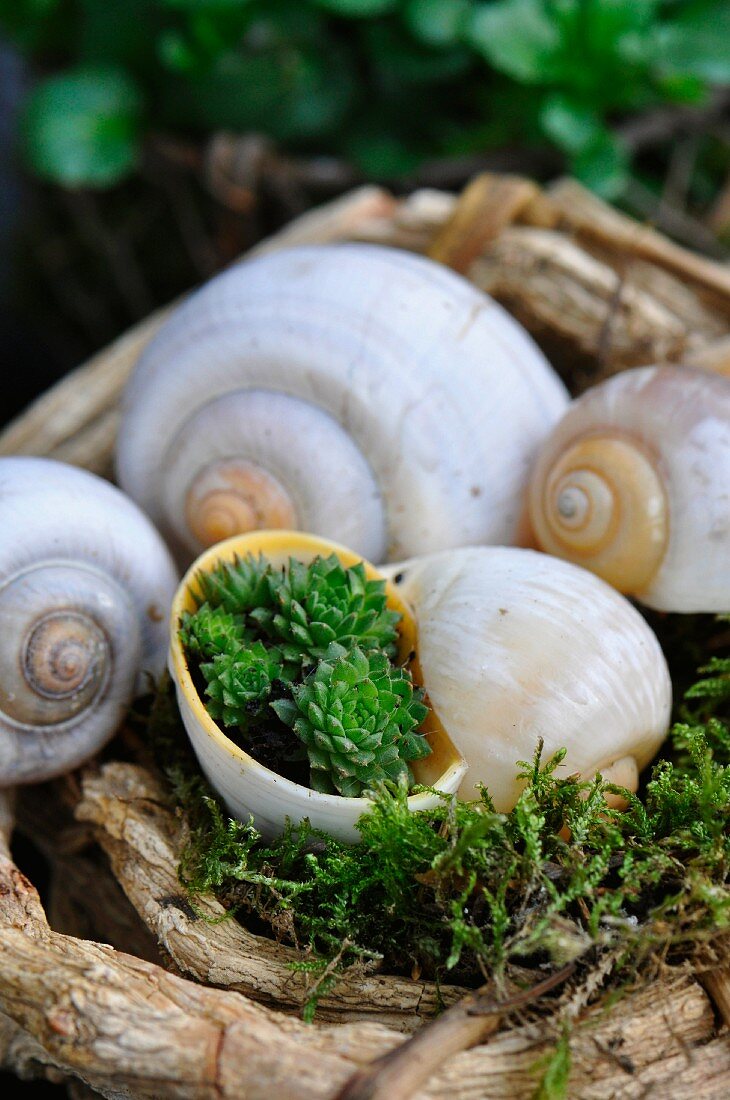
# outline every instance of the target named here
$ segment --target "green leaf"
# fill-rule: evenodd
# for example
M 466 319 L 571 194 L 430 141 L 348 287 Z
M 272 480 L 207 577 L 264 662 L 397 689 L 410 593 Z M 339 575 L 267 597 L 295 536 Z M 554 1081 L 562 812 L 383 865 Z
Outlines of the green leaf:
M 154 80 L 159 72 L 158 36 L 170 18 L 157 0 L 86 0 L 75 0 L 74 7 L 78 9 L 78 17 L 73 33 L 73 47 L 77 63 L 84 66 L 112 66 L 124 69 L 137 79 Z M 63 9 L 68 19 L 68 8 L 64 3 Z
M 372 133 L 369 128 L 365 131 L 355 129 L 345 143 L 345 149 L 348 156 L 365 175 L 372 179 L 393 179 L 407 175 L 418 167 L 422 157 L 406 146 L 403 141 L 391 134 L 384 133 L 378 134 Z
M 472 7 L 471 0 L 409 0 L 404 11 L 404 21 L 414 35 L 424 43 L 432 47 L 450 47 L 458 44 L 466 27 L 467 19 Z
M 560 94 L 556 94 L 546 99 L 540 112 L 540 125 L 544 132 L 562 149 L 574 155 L 584 150 L 602 136 L 604 129 L 600 119 L 595 111 Z
M 381 15 L 392 10 L 396 7 L 398 0 L 313 0 L 317 5 L 336 14 L 348 17 L 369 17 Z
M 691 76 L 716 84 L 730 84 L 730 7 L 726 0 L 708 0 L 704 2 L 687 5 L 674 21 L 657 30 L 658 38 L 657 52 L 660 71 L 686 77 Z
M 570 1047 L 570 1033 L 569 1024 L 565 1023 L 563 1027 L 561 1036 L 555 1048 L 537 1062 L 533 1068 L 542 1072 L 538 1087 L 532 1100 L 565 1100 L 569 1095 L 569 1081 L 572 1062 Z
M 607 199 L 614 199 L 620 196 L 629 178 L 629 160 L 627 152 L 611 132 L 603 128 L 590 143 L 581 150 L 572 162 L 572 169 L 577 178 L 593 191 Z
M 349 106 L 352 79 L 336 50 L 316 51 L 290 43 L 284 46 L 275 45 L 258 51 L 242 47 L 240 52 L 228 49 L 218 54 L 204 72 L 195 72 L 194 53 L 174 36 L 166 43 L 165 60 L 169 66 L 185 70 L 185 77 L 168 80 L 163 87 L 161 114 L 172 125 L 206 133 L 212 129 L 225 128 L 237 131 L 260 130 L 281 141 L 300 141 L 321 136 L 342 125 Z
M 134 82 L 123 70 L 112 67 L 79 68 L 47 79 L 34 90 L 26 108 L 23 125 L 25 153 L 32 167 L 39 175 L 67 186 L 109 186 L 119 181 L 132 170 L 138 158 L 142 107 L 141 96 Z
M 542 0 L 498 0 L 494 3 L 482 4 L 472 17 L 467 33 L 469 43 L 497 69 L 523 82 L 530 83 L 547 82 L 555 55 L 561 44 L 559 29 L 549 16 Z

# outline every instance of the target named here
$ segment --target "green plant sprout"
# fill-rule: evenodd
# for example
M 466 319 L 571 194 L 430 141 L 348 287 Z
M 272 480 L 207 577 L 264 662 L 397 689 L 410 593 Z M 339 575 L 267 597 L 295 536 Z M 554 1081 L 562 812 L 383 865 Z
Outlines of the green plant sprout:
M 356 797 L 384 780 L 405 780 L 407 788 L 413 785 L 413 776 L 406 762 L 429 755 L 430 749 L 424 737 L 415 732 L 428 713 L 428 708 L 420 701 L 422 693 L 414 690 L 410 676 L 401 668 L 395 668 L 383 652 L 366 653 L 356 647 L 350 653 L 344 649 L 331 660 L 321 660 L 314 676 L 293 689 L 293 701 L 284 699 L 273 703 L 273 709 L 286 725 L 290 726 L 307 748 L 312 772 L 312 785 L 315 790 Z

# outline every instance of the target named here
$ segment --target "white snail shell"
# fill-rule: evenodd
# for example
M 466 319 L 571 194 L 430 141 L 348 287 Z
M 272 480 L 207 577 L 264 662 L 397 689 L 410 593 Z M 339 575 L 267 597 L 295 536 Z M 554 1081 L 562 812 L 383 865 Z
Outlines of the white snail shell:
M 621 373 L 582 395 L 570 408 L 542 447 L 530 483 L 530 517 L 539 545 L 548 552 L 571 560 L 597 573 L 623 592 L 658 610 L 688 612 L 730 611 L 730 378 L 681 367 L 645 367 Z
M 385 571 L 416 616 L 418 658 L 431 704 L 469 766 L 459 790 L 460 797 L 473 798 L 477 782 L 486 784 L 498 811 L 507 812 L 519 796 L 516 761 L 532 759 L 539 738 L 544 739 L 544 762 L 560 747 L 568 750 L 560 775 L 578 773 L 587 779 L 600 771 L 604 778 L 635 791 L 640 770 L 649 762 L 667 732 L 671 707 L 671 682 L 658 640 L 639 613 L 619 593 L 587 571 L 535 551 L 500 547 L 460 548 L 388 567 Z
M 158 533 L 140 510 L 111 485 L 88 472 L 45 459 L 0 457 L 0 754 L 0 786 L 43 779 L 64 772 L 85 760 L 114 733 L 135 693 L 145 687 L 145 674 L 157 674 L 164 668 L 168 611 L 177 580 L 174 564 Z
M 118 481 L 172 541 L 190 554 L 225 537 L 257 528 L 287 527 L 310 531 L 345 544 L 372 562 L 477 542 L 514 542 L 520 535 L 524 486 L 537 446 L 567 406 L 566 390 L 527 334 L 499 305 L 445 267 L 409 253 L 370 245 L 347 244 L 291 249 L 244 263 L 219 276 L 181 306 L 143 353 L 126 393 L 117 459 Z

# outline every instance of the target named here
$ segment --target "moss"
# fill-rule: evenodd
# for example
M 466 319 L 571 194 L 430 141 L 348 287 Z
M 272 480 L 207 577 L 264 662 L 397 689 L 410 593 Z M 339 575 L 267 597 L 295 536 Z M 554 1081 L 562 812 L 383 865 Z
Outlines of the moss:
M 564 1100 L 568 1095 L 569 1080 L 572 1063 L 570 1047 L 570 1026 L 566 1023 L 561 1030 L 560 1036 L 553 1050 L 544 1058 L 539 1061 L 533 1068 L 540 1076 L 538 1087 L 533 1095 L 533 1100 Z
M 656 965 L 692 959 L 699 963 L 730 929 L 730 659 L 716 653 L 704 660 L 702 677 L 682 701 L 664 755 L 653 767 L 640 797 L 603 782 L 600 776 L 588 784 L 564 773 L 563 752 L 545 760 L 539 745 L 532 760 L 517 765 L 526 786 L 510 814 L 496 813 L 485 788 L 477 801 L 466 803 L 444 796 L 435 811 L 409 813 L 405 785 L 380 785 L 372 811 L 360 822 L 361 843 L 348 847 L 304 824 L 290 828 L 277 842 L 265 845 L 252 825 L 231 821 L 199 775 L 167 692 L 159 696 L 149 729 L 177 801 L 184 806 L 190 831 L 179 874 L 192 895 L 214 890 L 234 914 L 303 949 L 301 966 L 315 976 L 315 1000 L 348 965 L 378 965 L 389 971 L 477 985 L 487 973 L 501 983 L 514 969 L 576 960 L 578 976 L 611 954 L 616 960 L 610 981 L 620 983 L 653 973 Z M 608 791 L 623 793 L 630 803 L 626 812 L 607 809 L 603 798 Z M 703 646 L 718 633 L 714 623 L 702 634 Z

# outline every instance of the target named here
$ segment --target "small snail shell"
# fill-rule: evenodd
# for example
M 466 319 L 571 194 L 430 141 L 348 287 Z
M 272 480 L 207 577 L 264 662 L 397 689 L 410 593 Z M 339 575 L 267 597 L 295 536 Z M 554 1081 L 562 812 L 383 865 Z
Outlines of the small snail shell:
M 667 732 L 671 706 L 671 685 L 665 660 L 654 634 L 634 607 L 614 590 L 587 571 L 535 551 L 510 548 L 482 547 L 454 550 L 388 567 L 385 571 L 416 616 L 418 657 L 429 700 L 470 767 L 459 789 L 460 797 L 472 798 L 477 781 L 486 784 L 499 811 L 507 812 L 519 795 L 516 761 L 531 759 L 539 738 L 544 739 L 544 761 L 561 747 L 568 749 L 561 774 L 579 773 L 588 779 L 600 770 L 604 778 L 631 789 L 637 788 L 639 771 L 649 762 Z
M 144 673 L 159 673 L 164 666 L 168 610 L 176 585 L 176 570 L 160 537 L 140 510 L 111 485 L 87 472 L 43 458 L 0 457 L 0 765 L 0 786 L 49 778 L 77 765 L 89 756 L 114 733 L 137 689 L 144 688 Z
M 262 531 L 234 537 L 207 550 L 192 565 L 181 582 L 172 605 L 169 662 L 181 715 L 200 766 L 211 785 L 222 797 L 231 815 L 245 821 L 252 815 L 258 828 L 267 839 L 281 834 L 288 818 L 295 823 L 306 817 L 315 826 L 348 843 L 360 840 L 356 822 L 372 805 L 367 797 L 347 797 L 319 792 L 285 778 L 256 761 L 228 737 L 208 713 L 192 679 L 179 637 L 179 623 L 182 613 L 196 608 L 197 575 L 223 560 L 232 560 L 236 555 L 263 554 L 276 568 L 287 565 L 290 557 L 305 562 L 334 553 L 347 568 L 362 559 L 343 546 L 315 536 L 289 531 Z M 466 771 L 466 763 L 433 710 L 422 727 L 433 750 L 430 755 L 413 763 L 417 782 L 449 794 L 455 792 Z M 399 649 L 404 662 L 412 652 L 417 631 L 411 614 L 392 583 L 387 585 L 388 607 L 401 613 Z M 439 796 L 426 791 L 409 796 L 408 803 L 412 810 L 429 809 L 439 804 Z M 382 575 L 370 563 L 364 562 L 366 573 L 371 580 Z M 420 683 L 416 669 L 413 678 Z
M 570 407 L 541 450 L 530 483 L 530 518 L 540 547 L 548 552 L 578 563 L 649 606 L 662 611 L 705 612 L 730 610 L 730 379 L 680 366 L 642 368 L 623 372 L 582 395 Z
M 537 446 L 568 405 L 564 387 L 526 333 L 498 305 L 452 271 L 421 257 L 383 247 L 350 244 L 290 249 L 247 262 L 221 274 L 179 308 L 143 353 L 126 393 L 117 458 L 119 483 L 148 513 L 172 543 L 192 553 L 227 536 L 258 528 L 292 526 L 335 539 L 372 561 L 478 542 L 513 542 L 518 538 L 524 486 Z

